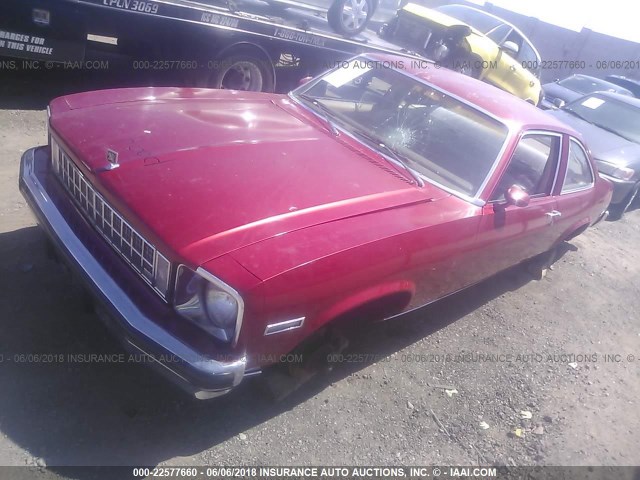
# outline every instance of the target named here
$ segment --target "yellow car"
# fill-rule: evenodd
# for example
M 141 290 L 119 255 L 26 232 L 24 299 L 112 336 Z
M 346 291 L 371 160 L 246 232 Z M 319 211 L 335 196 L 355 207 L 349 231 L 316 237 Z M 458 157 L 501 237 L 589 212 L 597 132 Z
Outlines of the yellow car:
M 398 13 L 396 17 L 382 27 L 379 33 L 381 37 L 460 72 L 483 80 L 515 95 L 535 105 L 539 103 L 541 96 L 541 84 L 539 79 L 541 62 L 539 53 L 529 40 L 516 27 L 493 15 L 471 7 L 460 5 L 446 5 L 432 9 L 413 3 L 407 3 Z

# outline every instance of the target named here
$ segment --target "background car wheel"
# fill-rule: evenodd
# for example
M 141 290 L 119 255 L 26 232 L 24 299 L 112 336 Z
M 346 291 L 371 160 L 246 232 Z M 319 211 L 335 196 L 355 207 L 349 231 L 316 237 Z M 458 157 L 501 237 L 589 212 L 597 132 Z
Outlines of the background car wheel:
M 619 204 L 611 205 L 609 209 L 610 213 L 609 218 L 613 220 L 618 220 L 623 217 L 625 212 L 629 210 L 629 209 L 637 198 L 640 190 L 640 182 L 635 185 L 635 186 L 626 198 L 621 202 Z
M 343 35 L 355 35 L 363 30 L 373 13 L 375 5 L 372 0 L 335 0 L 327 13 L 327 17 L 330 27 L 335 31 Z
M 217 61 L 217 66 L 210 78 L 209 86 L 213 88 L 241 90 L 246 91 L 253 91 L 274 92 L 275 81 L 273 73 L 266 61 L 250 54 L 237 54 L 222 58 Z

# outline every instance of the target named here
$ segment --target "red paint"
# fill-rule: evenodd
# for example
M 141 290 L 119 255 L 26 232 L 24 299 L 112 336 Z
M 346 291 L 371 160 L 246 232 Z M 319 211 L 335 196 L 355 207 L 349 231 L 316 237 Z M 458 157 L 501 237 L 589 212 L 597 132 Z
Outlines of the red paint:
M 545 250 L 580 227 L 594 223 L 609 203 L 611 186 L 598 178 L 593 189 L 565 196 L 559 195 L 559 186 L 550 197 L 533 199 L 527 208 L 507 207 L 500 214 L 493 205 L 475 206 L 432 185 L 416 186 L 375 152 L 344 135 L 335 138 L 318 118 L 282 95 L 184 88 L 148 88 L 102 91 L 64 97 L 51 103 L 53 133 L 94 184 L 123 215 L 175 263 L 202 266 L 237 289 L 245 299 L 246 311 L 238 347 L 249 352 L 249 368 L 261 365 L 255 354 L 284 354 L 309 334 L 344 311 L 375 298 L 399 292 L 411 299 L 407 307 L 416 307 L 452 293 Z M 510 125 L 512 136 L 498 166 L 480 197 L 487 201 L 507 163 L 521 133 L 531 129 L 561 132 L 566 146 L 569 134 L 579 139 L 580 135 L 529 104 L 498 89 L 445 69 L 409 72 L 489 112 Z M 265 325 L 303 316 L 307 317 L 302 329 L 264 337 Z M 120 168 L 99 172 L 107 165 L 106 148 L 119 152 Z M 545 212 L 565 209 L 561 220 L 550 226 Z M 564 178 L 567 150 L 563 149 L 559 177 Z

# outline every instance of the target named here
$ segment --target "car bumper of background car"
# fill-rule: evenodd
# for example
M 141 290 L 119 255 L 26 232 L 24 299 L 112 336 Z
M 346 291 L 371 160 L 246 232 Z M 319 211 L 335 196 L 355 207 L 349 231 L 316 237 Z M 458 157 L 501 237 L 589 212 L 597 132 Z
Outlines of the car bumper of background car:
M 161 327 L 142 311 L 91 253 L 69 225 L 47 191 L 43 179 L 46 175 L 50 165 L 48 149 L 43 147 L 28 150 L 22 157 L 19 182 L 21 192 L 62 259 L 80 280 L 96 301 L 96 310 L 99 316 L 121 340 L 127 349 L 137 355 L 142 355 L 161 373 L 199 399 L 212 398 L 227 393 L 242 380 L 245 373 L 246 357 L 225 362 L 211 359 L 186 344 Z
M 600 176 L 608 180 L 612 183 L 613 187 L 613 194 L 611 202 L 612 206 L 618 204 L 624 201 L 630 193 L 634 187 L 636 182 L 632 181 L 622 180 L 605 174 L 599 171 Z

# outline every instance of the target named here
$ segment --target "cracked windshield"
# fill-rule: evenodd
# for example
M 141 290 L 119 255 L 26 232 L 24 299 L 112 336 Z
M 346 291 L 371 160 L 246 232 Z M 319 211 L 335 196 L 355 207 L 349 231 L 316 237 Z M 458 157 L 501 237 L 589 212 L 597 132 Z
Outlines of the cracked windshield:
M 478 110 L 393 68 L 386 63 L 360 58 L 342 65 L 311 84 L 296 91 L 295 95 L 328 122 L 332 129 L 342 128 L 397 163 L 404 165 L 426 180 L 468 196 L 477 196 L 507 137 L 508 131 L 506 126 Z

